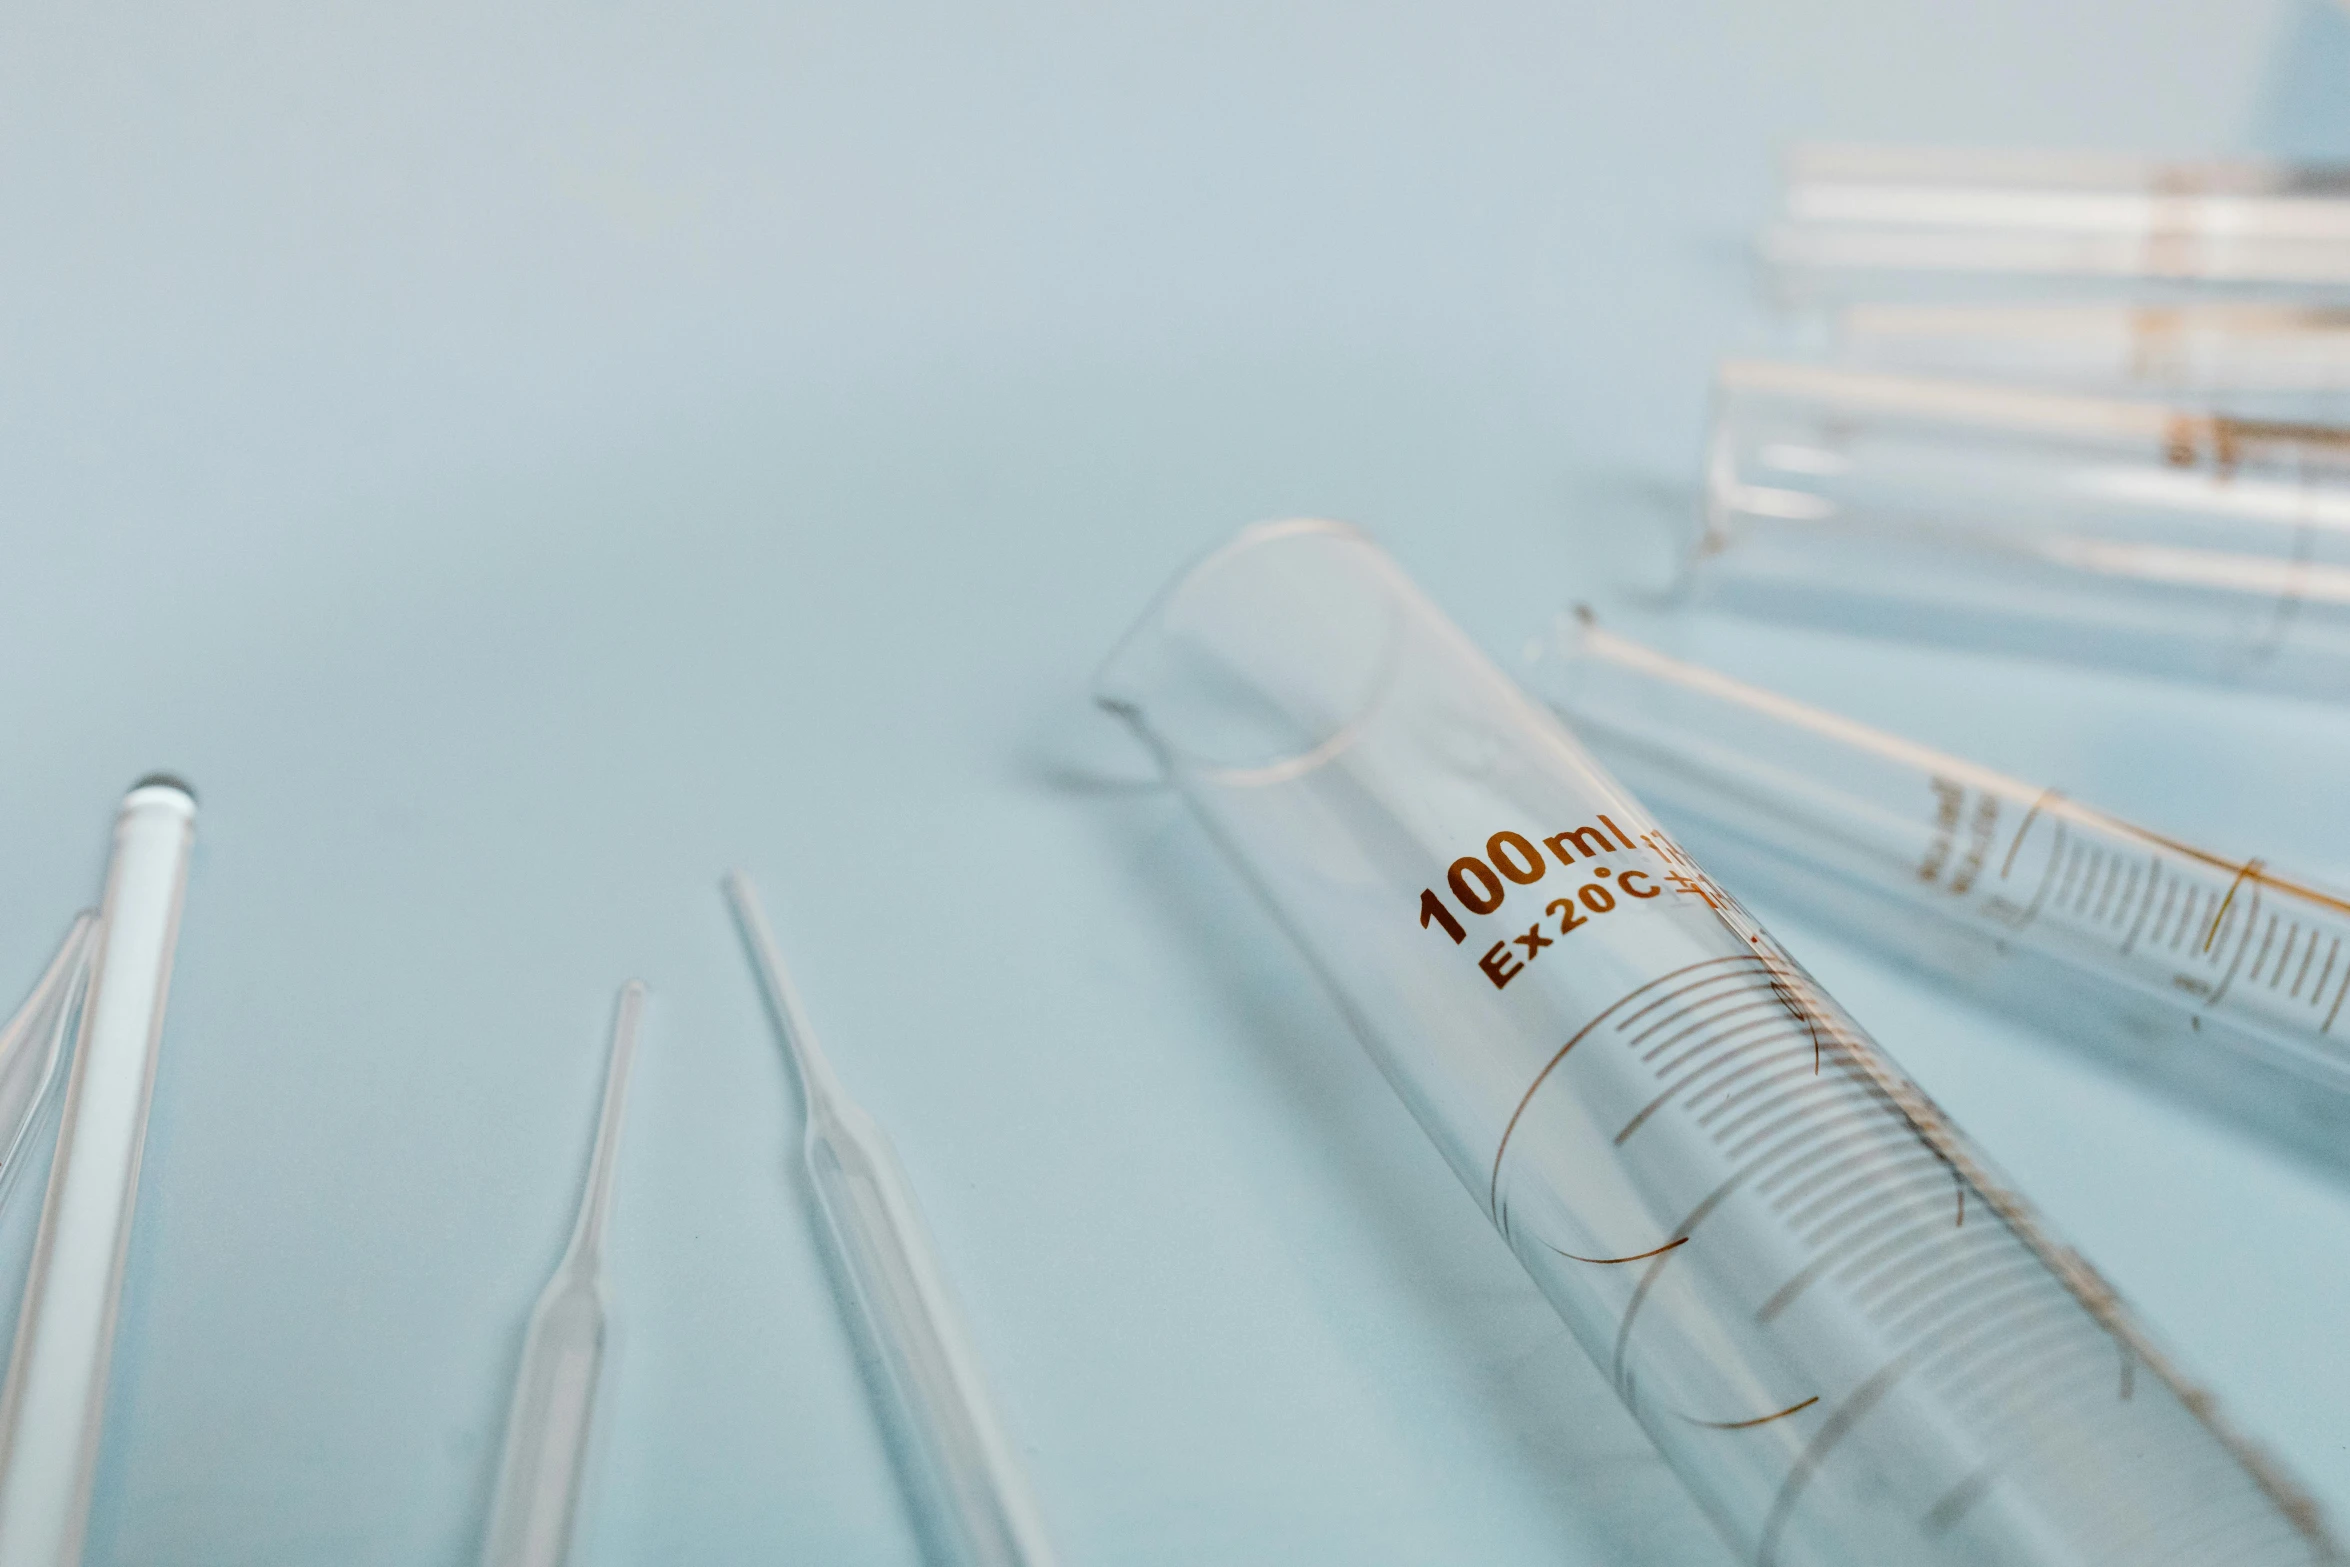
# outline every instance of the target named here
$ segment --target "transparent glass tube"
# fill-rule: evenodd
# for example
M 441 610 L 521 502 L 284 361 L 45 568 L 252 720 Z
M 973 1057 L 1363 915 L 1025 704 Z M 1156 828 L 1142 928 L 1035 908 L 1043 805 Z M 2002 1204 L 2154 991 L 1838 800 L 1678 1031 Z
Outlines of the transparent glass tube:
M 195 797 L 180 781 L 157 775 L 132 788 L 119 809 L 92 965 L 46 1197 L 0 1407 L 0 1567 L 68 1567 L 80 1559 L 101 1436 L 115 1323 L 194 828 Z
M 2093 1053 L 2340 1171 L 2350 1162 L 2350 900 L 2261 860 L 2225 857 L 2149 831 L 2059 794 L 1653 651 L 1571 615 L 1538 643 L 1528 679 L 1618 775 L 1678 826 L 1725 876 L 1931 971 Z
M 1836 318 L 1835 347 L 1838 358 L 1853 368 L 2011 381 L 2086 392 L 2180 399 L 2238 414 L 2334 419 L 2350 411 L 2350 310 L 2316 305 L 2230 302 L 2193 304 L 2016 303 L 1982 304 L 1859 303 L 1846 306 Z
M 18 1013 L 0 1027 L 0 1207 L 4 1207 L 16 1188 L 44 1110 L 51 1102 L 71 1027 L 78 1014 L 96 916 L 87 910 L 75 917 L 62 944 Z
M 1329 523 L 1252 528 L 1178 580 L 1107 663 L 1098 695 L 1133 724 L 1212 835 L 1280 917 L 1425 1131 L 1734 1548 L 1755 1564 L 2337 1562 L 2340 1557 L 2309 1501 L 2222 1424 L 2079 1258 L 2059 1244 L 1888 1057 L 1695 865 L 1550 713 L 1502 675 L 1362 535 Z
M 2329 697 L 2350 694 L 2350 429 L 2252 420 L 2141 403 L 1795 364 L 1731 362 L 1721 366 L 1704 474 L 1704 527 L 1685 584 L 1710 606 L 1869 633 L 2047 656 Z
M 2252 160 L 2170 162 L 2057 152 L 1984 152 L 1884 147 L 1814 146 L 1798 149 L 1787 168 L 1781 219 L 1765 236 L 1765 257 L 1796 285 L 1856 287 L 1866 275 L 1979 273 L 2112 280 L 2141 279 L 2340 290 L 2350 283 L 2350 169 Z

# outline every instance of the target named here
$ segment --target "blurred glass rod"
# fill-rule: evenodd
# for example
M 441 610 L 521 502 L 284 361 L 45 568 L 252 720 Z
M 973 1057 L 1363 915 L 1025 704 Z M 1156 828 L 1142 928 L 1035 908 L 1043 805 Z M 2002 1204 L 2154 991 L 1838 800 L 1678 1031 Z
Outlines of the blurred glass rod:
M 1686 589 L 1714 607 L 1862 632 L 2333 697 L 2350 695 L 2350 428 L 2235 418 L 2181 407 L 1801 364 L 1732 361 L 1720 367 L 1705 469 L 1704 530 L 1690 558 Z
M 196 814 L 194 794 L 179 780 L 157 774 L 135 786 L 120 805 L 93 964 L 48 1189 L 0 1407 L 0 1567 L 71 1567 L 81 1556 L 105 1406 L 111 1348 Z
M 34 1141 L 34 1133 L 52 1093 L 66 1050 L 68 1032 L 82 1002 L 95 915 L 85 910 L 74 919 L 64 940 L 17 1014 L 0 1027 L 0 1206 L 13 1194 Z
M 2111 303 L 1854 303 L 1836 320 L 1837 357 L 1854 368 L 2011 381 L 2074 390 L 2193 401 L 2230 412 L 2326 417 L 2350 407 L 2350 309 L 2314 305 L 2233 301 L 2160 305 Z
M 2231 284 L 2336 291 L 2350 285 L 2350 168 L 2259 160 L 2168 161 L 2067 152 L 1817 145 L 1798 148 L 1788 163 L 1780 222 L 1765 234 L 1765 259 L 1792 274 L 1972 273 Z
M 816 1039 L 749 879 L 737 870 L 725 886 L 803 1092 L 805 1110 L 803 1151 L 833 1251 L 842 1305 L 883 1385 L 884 1421 L 930 1555 L 954 1567 L 1050 1567 L 1057 1559 L 1017 1455 L 997 1418 L 980 1363 L 953 1305 L 910 1184 L 882 1128 L 843 1089 Z
M 1617 774 L 1742 890 L 1780 903 L 1909 962 L 2162 1088 L 2343 1174 L 2350 1164 L 2350 900 L 2261 860 L 2226 857 L 2147 830 L 2059 794 L 1660 653 L 1605 631 L 1581 614 L 1561 618 L 1536 648 L 1530 682 Z

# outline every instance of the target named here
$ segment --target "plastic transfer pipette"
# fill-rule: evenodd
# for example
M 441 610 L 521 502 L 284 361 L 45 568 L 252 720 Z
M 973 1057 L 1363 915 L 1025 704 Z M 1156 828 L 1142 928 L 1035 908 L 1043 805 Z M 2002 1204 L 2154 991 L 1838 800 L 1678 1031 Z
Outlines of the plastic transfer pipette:
M 946 1288 L 910 1183 L 881 1127 L 845 1092 L 816 1039 L 749 879 L 738 870 L 725 885 L 801 1088 L 805 1107 L 804 1155 L 834 1252 L 844 1308 L 886 1388 L 884 1419 L 930 1553 L 959 1567 L 1048 1567 L 1057 1560 L 1024 1472 L 995 1412 L 978 1359 Z
M 1691 556 L 1685 585 L 1695 599 L 1737 612 L 1826 623 L 1840 629 L 2073 660 L 2320 696 L 2350 696 L 2350 428 L 2234 418 L 2191 408 L 1796 364 L 1729 361 L 1720 367 L 1705 473 L 1704 532 Z
M 2110 1062 L 2341 1171 L 2350 1161 L 2350 899 L 2261 860 L 2222 856 L 2144 829 L 2048 790 L 1656 652 L 1574 616 L 1562 617 L 1536 646 L 1528 678 L 1608 765 L 1734 882 L 1912 962 Z
M 194 795 L 179 780 L 156 775 L 134 787 L 120 805 L 92 967 L 47 1193 L 0 1409 L 0 1567 L 66 1567 L 80 1558 L 105 1406 L 110 1355 L 196 813 Z
M 48 1103 L 87 972 L 88 947 L 96 916 L 86 911 L 75 917 L 66 937 L 19 1011 L 0 1030 L 0 1205 L 15 1190 L 42 1108 Z
M 624 986 L 616 1004 L 606 1077 L 594 1144 L 570 1242 L 534 1307 L 509 1412 L 499 1476 L 481 1559 L 482 1567 L 558 1567 L 568 1558 L 584 1486 L 607 1331 L 603 1249 L 629 1082 L 646 992 L 641 981 Z
M 1140 732 L 1174 784 L 1319 972 L 1383 1073 L 1663 1456 L 1750 1567 L 2313 1567 L 2342 1557 L 2306 1495 L 2232 1430 L 2105 1284 L 1881 1049 L 1589 754 L 1556 716 L 1503 675 L 1360 533 L 1324 522 L 1252 528 L 1178 579 L 1109 659 L 1096 693 Z

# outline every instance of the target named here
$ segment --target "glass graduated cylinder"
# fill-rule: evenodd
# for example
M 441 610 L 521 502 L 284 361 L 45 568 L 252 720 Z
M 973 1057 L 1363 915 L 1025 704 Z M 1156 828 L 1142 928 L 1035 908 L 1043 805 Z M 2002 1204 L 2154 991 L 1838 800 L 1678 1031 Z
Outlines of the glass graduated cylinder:
M 1684 584 L 1699 602 L 1737 612 L 1825 623 L 1840 629 L 2061 658 L 2322 696 L 2350 695 L 2350 429 L 2254 420 L 2117 400 L 1791 364 L 1732 362 L 1721 366 L 1705 471 L 1705 525 Z
M 2338 1169 L 2350 1161 L 2350 899 L 2255 859 L 2231 859 L 2147 830 L 2057 793 L 1653 651 L 1577 617 L 1564 617 L 1537 645 L 1528 680 L 1639 795 L 1661 809 L 1725 875 L 1935 973 L 2188 1100 Z
M 2059 1245 L 1895 1065 L 1538 705 L 1492 667 L 1366 538 L 1331 523 L 1286 523 L 1249 530 L 1171 587 L 1103 670 L 1100 698 L 1134 725 L 1213 835 L 1271 905 L 1343 1007 L 1371 1054 L 1548 1298 L 1736 1550 L 1758 1564 L 2327 1562 L 2338 1556 L 2309 1502 L 2224 1426 L 2083 1263 Z

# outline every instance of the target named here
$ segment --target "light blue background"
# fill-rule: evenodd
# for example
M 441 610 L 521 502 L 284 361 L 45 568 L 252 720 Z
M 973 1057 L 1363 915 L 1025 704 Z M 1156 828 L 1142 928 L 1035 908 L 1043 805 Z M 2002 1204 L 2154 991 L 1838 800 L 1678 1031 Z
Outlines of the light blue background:
M 614 988 L 640 974 L 656 991 L 620 1178 L 613 1285 L 623 1327 L 589 1561 L 906 1563 L 914 1549 L 823 1279 L 794 1162 L 793 1099 L 716 891 L 729 863 L 753 868 L 845 1078 L 895 1132 L 1070 1563 L 1717 1563 L 1723 1552 L 1258 913 L 1166 796 L 1101 784 L 1141 765 L 1083 698 L 1090 667 L 1168 573 L 1245 521 L 1315 511 L 1368 525 L 1476 636 L 1505 651 L 1569 598 L 1619 602 L 1653 490 L 1689 476 L 1713 357 L 1760 330 L 1742 239 L 1769 207 L 1774 155 L 1792 136 L 2350 152 L 2350 19 L 2314 0 L 2233 4 L 1193 6 L 256 5 L 9 7 L 0 71 L 0 985 L 19 994 L 98 879 L 115 796 L 150 766 L 185 769 L 205 803 L 130 1265 L 91 1561 L 458 1564 L 474 1551 L 523 1319 L 569 1223 Z M 2338 1514 L 2350 1513 L 2350 1195 L 1800 928 L 1789 939 Z M 1698 654 L 2212 844 L 2340 875 L 2350 723 L 2332 712 L 1717 624 L 1685 633 Z M 22 1201 L 0 1233 L 13 1278 L 31 1227 Z

